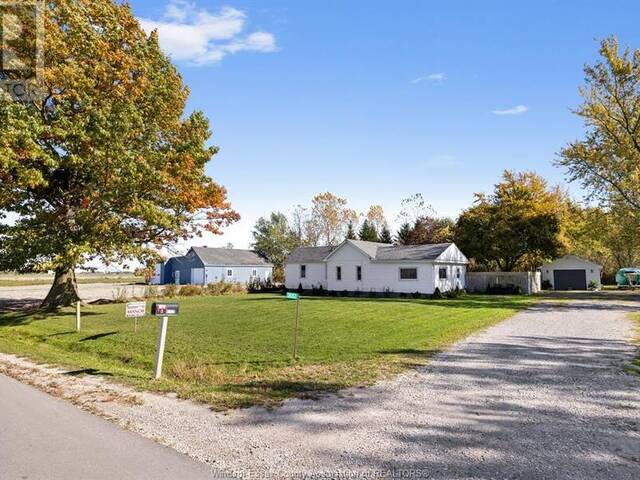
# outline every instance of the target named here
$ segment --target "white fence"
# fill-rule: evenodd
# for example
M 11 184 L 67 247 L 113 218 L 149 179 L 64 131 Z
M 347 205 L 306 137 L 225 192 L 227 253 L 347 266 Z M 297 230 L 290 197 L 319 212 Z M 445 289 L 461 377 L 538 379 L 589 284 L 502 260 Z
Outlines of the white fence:
M 481 293 L 486 292 L 489 287 L 496 286 L 515 286 L 520 288 L 524 294 L 531 295 L 541 291 L 541 272 L 467 272 L 466 277 L 466 287 L 467 291 Z

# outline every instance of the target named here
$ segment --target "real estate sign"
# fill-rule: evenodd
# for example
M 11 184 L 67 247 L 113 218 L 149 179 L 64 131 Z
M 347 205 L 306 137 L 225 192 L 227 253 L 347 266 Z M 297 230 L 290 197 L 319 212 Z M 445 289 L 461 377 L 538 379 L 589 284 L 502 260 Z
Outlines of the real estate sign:
M 286 297 L 288 299 L 294 300 L 298 300 L 299 298 L 299 294 L 297 293 L 291 292 L 287 292 Z
M 132 318 L 143 317 L 146 313 L 146 302 L 130 302 L 126 304 L 125 310 L 125 314 L 126 318 Z

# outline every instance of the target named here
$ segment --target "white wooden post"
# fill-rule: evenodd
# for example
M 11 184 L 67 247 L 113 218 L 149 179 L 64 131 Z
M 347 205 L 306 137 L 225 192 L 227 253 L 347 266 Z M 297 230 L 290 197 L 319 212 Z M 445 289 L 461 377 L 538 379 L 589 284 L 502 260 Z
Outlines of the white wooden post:
M 80 311 L 81 302 L 78 300 L 76 303 L 76 331 L 80 331 L 81 329 L 81 309 Z
M 294 326 L 293 339 L 293 359 L 296 360 L 297 358 L 298 336 L 298 328 L 300 308 L 300 300 L 299 296 L 296 302 L 296 314 Z
M 155 358 L 154 378 L 158 380 L 161 376 L 163 359 L 168 322 L 168 317 L 163 315 L 161 322 L 157 345 L 156 360 Z

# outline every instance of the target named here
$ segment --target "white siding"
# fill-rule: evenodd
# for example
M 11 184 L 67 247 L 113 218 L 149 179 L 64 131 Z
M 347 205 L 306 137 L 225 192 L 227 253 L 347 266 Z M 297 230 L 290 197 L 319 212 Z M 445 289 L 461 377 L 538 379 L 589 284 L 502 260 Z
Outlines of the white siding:
M 432 294 L 437 286 L 444 292 L 456 287 L 465 288 L 466 258 L 454 244 L 443 253 L 437 263 L 430 261 L 372 261 L 368 255 L 352 244 L 346 243 L 330 255 L 325 263 L 306 263 L 306 278 L 300 279 L 300 263 L 289 263 L 285 265 L 286 289 L 297 289 L 301 283 L 304 290 L 322 285 L 326 289 L 332 291 L 344 291 L 410 293 L 420 292 L 426 294 Z M 400 280 L 400 268 L 416 268 L 418 278 L 414 280 Z M 448 278 L 442 281 L 438 280 L 438 270 L 441 266 L 448 269 Z M 362 268 L 362 277 L 360 282 L 357 278 L 357 267 Z M 337 280 L 337 267 L 341 267 L 341 280 Z M 460 268 L 460 279 L 456 278 L 456 268 Z
M 457 286 L 460 289 L 464 289 L 466 285 L 466 265 L 443 263 L 436 263 L 434 266 L 434 273 L 435 283 L 442 293 L 451 290 L 455 290 Z M 447 272 L 447 279 L 439 279 L 439 272 L 440 268 L 446 268 Z M 458 270 L 460 274 L 460 278 L 458 278 Z
M 288 289 L 297 289 L 301 283 L 302 284 L 302 288 L 308 290 L 321 286 L 326 289 L 327 287 L 327 281 L 326 276 L 327 266 L 323 263 L 308 263 L 304 264 L 296 263 L 285 264 L 285 287 Z M 301 265 L 306 265 L 306 278 L 300 278 L 300 269 Z
M 271 278 L 272 274 L 272 267 L 256 266 L 246 266 L 223 266 L 205 267 L 205 284 L 214 283 L 221 281 L 235 283 L 248 283 L 253 277 L 253 270 L 256 270 L 256 276 L 264 280 Z M 227 270 L 231 270 L 233 275 L 227 276 Z
M 192 268 L 191 271 L 191 283 L 199 285 L 204 284 L 204 277 L 205 269 L 203 268 Z
M 368 256 L 352 245 L 345 244 L 342 248 L 334 253 L 327 261 L 328 290 L 341 291 L 381 292 L 388 291 L 395 293 L 413 293 L 417 292 L 429 294 L 434 292 L 435 287 L 433 262 L 372 262 Z M 417 268 L 417 280 L 400 280 L 400 268 Z M 362 266 L 362 280 L 358 281 L 356 276 L 357 266 Z M 342 267 L 342 280 L 337 280 L 337 266 Z
M 585 270 L 586 272 L 587 287 L 591 281 L 594 281 L 598 287 L 601 287 L 601 273 L 602 267 L 599 265 L 570 255 L 558 259 L 551 263 L 540 267 L 542 277 L 542 281 L 548 280 L 553 288 L 554 278 L 554 270 Z

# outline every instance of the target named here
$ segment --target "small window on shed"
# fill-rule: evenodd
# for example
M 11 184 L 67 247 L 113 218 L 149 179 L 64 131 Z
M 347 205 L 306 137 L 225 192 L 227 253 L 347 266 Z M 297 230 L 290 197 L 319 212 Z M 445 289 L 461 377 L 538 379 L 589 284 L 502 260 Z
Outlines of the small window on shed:
M 400 268 L 400 279 L 403 280 L 417 280 L 417 268 Z
M 252 272 L 252 276 L 255 277 L 257 276 L 257 269 L 253 269 Z
M 456 269 L 456 278 L 459 279 L 461 278 L 461 269 L 462 268 L 458 267 Z
M 447 269 L 446 267 L 442 267 L 440 268 L 439 269 L 439 279 L 443 280 L 447 279 Z
M 300 265 L 300 278 L 306 278 L 306 265 Z
M 341 280 L 342 278 L 342 273 L 341 266 L 337 266 L 336 269 L 336 278 L 337 280 Z
M 227 277 L 232 277 L 233 275 L 233 270 L 231 269 L 227 269 Z
M 361 281 L 362 279 L 362 268 L 361 266 L 357 266 L 356 269 L 356 275 L 357 281 Z

